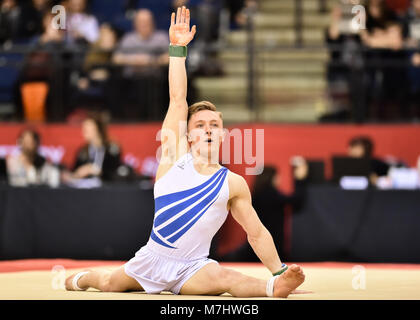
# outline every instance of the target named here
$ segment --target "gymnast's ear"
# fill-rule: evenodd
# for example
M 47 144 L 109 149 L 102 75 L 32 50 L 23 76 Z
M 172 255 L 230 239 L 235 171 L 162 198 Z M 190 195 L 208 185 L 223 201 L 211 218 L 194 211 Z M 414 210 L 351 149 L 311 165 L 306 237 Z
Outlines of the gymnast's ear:
M 190 133 L 189 132 L 187 133 L 186 134 L 188 142 L 192 142 L 193 141 Z
M 222 138 L 222 143 L 223 143 L 226 137 L 227 133 L 227 129 L 223 129 Z

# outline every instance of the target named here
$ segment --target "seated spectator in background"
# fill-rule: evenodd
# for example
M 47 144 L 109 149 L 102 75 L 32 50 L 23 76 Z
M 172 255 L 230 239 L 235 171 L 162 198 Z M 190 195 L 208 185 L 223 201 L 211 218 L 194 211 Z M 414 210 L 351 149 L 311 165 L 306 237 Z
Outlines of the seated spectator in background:
M 420 43 L 420 0 L 412 0 L 411 5 L 403 19 L 404 29 L 403 33 L 404 35 L 405 45 L 409 52 L 409 65 L 408 70 L 409 84 L 410 110 L 408 115 L 410 119 L 416 120 L 420 120 Z
M 110 84 L 110 80 L 113 69 L 112 68 L 112 55 L 117 42 L 117 35 L 113 28 L 107 24 L 102 24 L 101 26 L 98 40 L 90 46 L 85 57 L 83 67 L 80 73 L 80 77 L 77 84 L 76 95 L 73 100 L 77 107 L 88 108 L 102 108 L 107 105 L 113 88 Z
M 19 32 L 19 37 L 26 40 L 29 40 L 35 36 L 42 34 L 43 30 L 43 18 L 46 14 L 50 12 L 53 4 L 53 0 L 31 0 L 24 3 L 21 7 L 21 18 Z
M 150 10 L 144 9 L 140 9 L 136 14 L 134 21 L 134 31 L 124 35 L 113 58 L 115 64 L 130 66 L 124 70 L 127 75 L 131 75 L 137 72 L 143 72 L 148 68 L 163 65 L 167 65 L 169 61 L 169 57 L 167 53 L 169 42 L 166 32 L 156 30 L 154 24 L 154 18 Z
M 373 119 L 390 120 L 395 120 L 403 115 L 405 111 L 401 109 L 405 107 L 407 75 L 405 71 L 406 53 L 402 50 L 403 46 L 402 27 L 395 13 L 386 6 L 385 0 L 368 0 L 366 7 L 366 30 L 361 29 L 360 33 L 362 41 L 367 50 L 365 55 L 366 71 L 368 82 L 366 89 L 368 102 Z
M 156 120 L 162 118 L 170 99 L 166 96 L 167 89 L 166 84 L 167 71 L 166 71 L 169 61 L 168 48 L 169 44 L 169 40 L 166 32 L 156 30 L 154 24 L 154 18 L 150 10 L 142 9 L 137 12 L 134 21 L 134 31 L 124 35 L 117 48 L 112 61 L 117 65 L 122 67 L 120 80 L 116 80 L 116 84 L 119 84 L 117 92 L 119 92 L 118 99 L 113 105 L 125 106 L 124 116 L 133 119 L 152 119 Z
M 86 0 L 66 0 L 64 3 L 66 8 L 67 16 L 67 27 L 68 36 L 70 41 L 83 44 L 89 43 L 93 43 L 98 40 L 99 34 L 99 25 L 96 17 L 86 12 L 86 7 L 87 3 Z
M 263 172 L 256 177 L 252 191 L 252 204 L 262 223 L 268 229 L 272 236 L 280 257 L 285 260 L 284 241 L 284 216 L 286 207 L 290 205 L 293 211 L 297 211 L 303 204 L 305 197 L 305 180 L 308 175 L 308 166 L 305 160 L 301 157 L 301 161 L 294 167 L 295 190 L 293 194 L 287 195 L 279 190 L 281 176 L 277 169 L 271 166 L 264 166 Z M 246 243 L 236 251 L 227 255 L 223 260 L 230 261 L 259 261 L 249 244 Z
M 47 161 L 44 157 L 39 154 L 40 141 L 40 137 L 38 133 L 31 129 L 26 129 L 19 135 L 18 142 L 20 149 L 16 155 L 12 155 L 7 158 L 7 171 L 9 184 L 13 186 L 24 186 L 48 184 L 54 186 L 58 186 L 59 182 L 59 174 L 58 169 Z
M 21 21 L 21 10 L 18 5 L 17 0 L 1 0 L 0 5 L 0 45 L 13 42 L 18 38 L 19 28 Z
M 82 179 L 94 177 L 98 177 L 103 181 L 112 181 L 117 175 L 117 171 L 121 164 L 121 150 L 118 144 L 109 140 L 106 124 L 99 116 L 94 115 L 85 119 L 82 124 L 82 133 L 86 143 L 81 147 L 77 153 L 71 176 L 72 179 Z M 65 176 L 65 180 L 71 177 Z
M 99 65 L 107 65 L 111 60 L 113 52 L 117 42 L 117 36 L 114 30 L 111 25 L 105 23 L 101 25 L 100 30 L 99 37 L 97 41 L 91 45 L 85 60 L 85 68 L 89 70 Z
M 390 165 L 383 161 L 377 158 L 373 157 L 374 147 L 372 140 L 368 137 L 361 136 L 359 137 L 355 137 L 350 140 L 348 146 L 348 156 L 356 158 L 367 158 L 371 160 L 371 171 L 370 180 L 373 185 L 376 185 L 377 177 L 387 176 Z
M 54 50 L 56 46 L 59 46 L 58 50 L 63 47 L 65 43 L 65 31 L 58 28 L 54 28 L 53 21 L 55 15 L 48 11 L 43 17 L 42 22 L 42 33 L 34 37 L 31 42 L 35 47 L 47 47 L 52 46 Z

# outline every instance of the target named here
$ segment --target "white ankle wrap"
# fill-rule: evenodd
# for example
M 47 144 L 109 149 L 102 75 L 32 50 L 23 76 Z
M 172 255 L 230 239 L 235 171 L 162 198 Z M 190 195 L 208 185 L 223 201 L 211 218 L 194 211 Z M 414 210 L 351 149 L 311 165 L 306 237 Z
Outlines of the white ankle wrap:
M 267 281 L 266 292 L 267 297 L 273 297 L 274 287 L 274 283 L 276 279 L 279 276 L 273 276 Z
M 78 280 L 84 275 L 88 273 L 89 273 L 89 271 L 83 271 L 85 272 L 81 272 L 77 274 L 76 274 L 72 281 L 72 285 L 74 289 L 74 290 L 79 291 L 83 291 L 86 289 L 81 289 L 78 285 Z

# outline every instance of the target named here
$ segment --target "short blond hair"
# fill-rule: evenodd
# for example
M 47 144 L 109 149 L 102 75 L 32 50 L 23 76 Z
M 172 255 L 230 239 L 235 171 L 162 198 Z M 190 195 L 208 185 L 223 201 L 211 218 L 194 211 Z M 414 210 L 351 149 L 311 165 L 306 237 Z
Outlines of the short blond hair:
M 218 111 L 217 110 L 216 106 L 212 103 L 208 101 L 201 101 L 196 103 L 195 103 L 188 108 L 188 113 L 187 122 L 189 121 L 192 116 L 193 115 L 198 112 L 204 110 L 208 110 L 213 111 L 219 114 L 220 117 L 223 121 L 222 113 Z

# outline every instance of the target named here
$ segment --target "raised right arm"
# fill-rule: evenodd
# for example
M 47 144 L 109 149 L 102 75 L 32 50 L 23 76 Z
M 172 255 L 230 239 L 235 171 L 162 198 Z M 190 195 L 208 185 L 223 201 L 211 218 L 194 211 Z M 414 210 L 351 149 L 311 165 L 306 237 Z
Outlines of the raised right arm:
M 186 126 L 188 111 L 188 105 L 186 100 L 187 92 L 187 79 L 185 63 L 187 58 L 181 57 L 170 57 L 169 68 L 169 87 L 170 101 L 167 113 L 162 126 L 162 144 L 166 143 L 172 156 L 179 151 L 178 146 L 180 142 L 180 138 L 186 135 L 187 129 L 187 124 Z M 166 134 L 167 134 L 168 139 L 164 139 Z
M 176 160 L 186 152 L 187 142 L 186 136 L 187 130 L 188 105 L 186 100 L 187 94 L 187 86 L 186 57 L 171 56 L 169 62 L 169 74 L 168 78 L 169 82 L 170 101 L 167 113 L 163 122 L 161 134 L 161 141 L 162 153 L 161 162 L 166 159 L 165 163 L 177 161 Z M 193 26 L 190 31 L 190 11 L 183 7 L 178 9 L 176 14 L 172 12 L 171 21 L 171 26 L 169 30 L 170 45 L 179 48 L 186 47 L 193 38 L 196 32 L 196 26 Z

